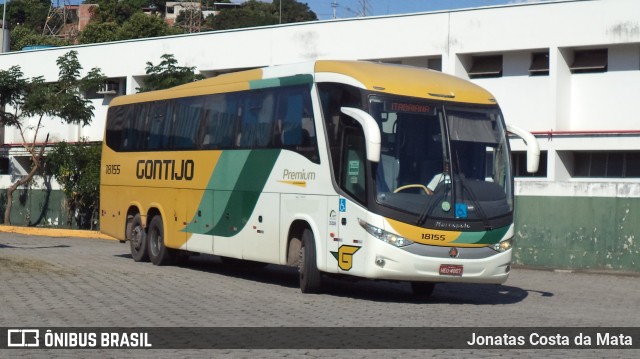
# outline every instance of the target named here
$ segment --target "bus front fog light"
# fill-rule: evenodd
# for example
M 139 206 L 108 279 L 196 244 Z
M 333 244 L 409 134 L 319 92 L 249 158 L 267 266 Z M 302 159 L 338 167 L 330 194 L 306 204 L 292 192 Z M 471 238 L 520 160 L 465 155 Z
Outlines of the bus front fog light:
M 381 257 L 376 257 L 375 262 L 376 265 L 382 268 L 383 266 L 384 268 L 385 263 L 386 263 L 384 259 Z

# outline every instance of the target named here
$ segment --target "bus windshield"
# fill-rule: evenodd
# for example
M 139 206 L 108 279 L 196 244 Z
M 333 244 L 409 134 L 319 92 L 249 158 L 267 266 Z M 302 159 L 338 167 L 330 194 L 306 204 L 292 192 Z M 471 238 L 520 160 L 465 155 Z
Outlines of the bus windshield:
M 512 184 L 505 127 L 498 106 L 483 107 L 431 102 L 412 98 L 373 96 L 369 98 L 370 113 L 379 124 L 382 137 L 380 161 L 374 169 L 376 201 L 382 206 L 416 215 L 416 224 L 422 224 L 428 219 L 454 219 L 476 221 L 484 221 L 487 227 L 490 219 L 510 214 L 513 208 Z

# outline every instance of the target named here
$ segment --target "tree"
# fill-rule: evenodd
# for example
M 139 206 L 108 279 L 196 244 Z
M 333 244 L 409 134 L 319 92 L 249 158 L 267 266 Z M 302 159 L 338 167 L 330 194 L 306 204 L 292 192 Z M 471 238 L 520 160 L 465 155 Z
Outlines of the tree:
M 81 229 L 94 229 L 93 225 L 97 219 L 97 215 L 99 208 L 99 195 L 101 148 L 100 143 L 90 143 L 83 139 L 78 144 L 71 144 L 64 141 L 57 143 L 47 155 L 46 162 L 46 172 L 54 177 L 61 186 L 66 198 L 68 214 L 67 226 L 71 227 L 74 220 L 77 227 Z
M 116 22 L 92 22 L 87 25 L 82 32 L 78 35 L 78 43 L 82 44 L 99 43 L 104 42 L 115 41 L 119 40 L 118 36 L 118 32 L 119 26 Z
M 300 3 L 294 0 L 275 0 L 271 3 L 265 3 L 254 0 L 249 0 L 240 7 L 223 10 L 217 16 L 208 16 L 205 22 L 207 27 L 217 30 L 231 29 L 248 27 L 274 25 L 280 23 L 280 18 L 283 23 L 288 23 L 317 20 L 317 15 L 305 4 Z M 282 1 L 282 7 L 280 7 L 280 1 Z M 282 14 L 279 12 L 282 8 Z
M 172 27 L 168 25 L 160 18 L 155 16 L 147 15 L 141 12 L 133 14 L 127 21 L 126 20 L 118 30 L 118 38 L 121 40 L 130 39 L 145 38 L 169 35 L 178 34 L 183 32 L 181 29 Z
M 50 0 L 13 0 L 7 2 L 6 19 L 12 24 L 18 24 L 41 34 L 45 24 L 51 3 Z
M 42 35 L 41 31 L 37 32 L 31 28 L 24 25 L 16 25 L 11 31 L 11 42 L 10 46 L 12 51 L 18 51 L 28 46 L 44 45 L 57 46 L 71 45 L 68 41 L 52 36 L 48 36 Z
M 161 56 L 161 61 L 157 66 L 150 62 L 147 62 L 145 84 L 142 88 L 137 88 L 138 92 L 142 92 L 165 89 L 179 85 L 199 80 L 204 78 L 203 75 L 195 73 L 195 67 L 176 66 L 177 61 L 173 55 L 169 54 L 165 54 Z
M 216 30 L 221 30 L 259 26 L 273 25 L 278 23 L 278 17 L 273 14 L 272 4 L 265 3 L 254 0 L 249 0 L 239 7 L 224 10 L 215 16 L 208 16 L 206 19 L 206 26 Z
M 304 3 L 300 3 L 295 0 L 273 0 L 271 5 L 272 11 L 275 15 L 279 16 L 280 8 L 280 2 L 282 2 L 282 23 L 292 23 L 310 21 L 314 21 L 318 20 L 317 15 L 309 8 L 308 4 Z
M 181 29 L 167 25 L 161 18 L 141 12 L 134 12 L 124 23 L 119 23 L 115 20 L 106 22 L 96 21 L 89 23 L 80 34 L 78 41 L 83 44 L 123 40 L 154 37 L 184 33 Z
M 114 22 L 120 25 L 129 19 L 136 13 L 141 11 L 142 7 L 148 5 L 148 2 L 144 0 L 124 0 L 120 1 L 108 0 L 99 0 L 96 2 L 98 6 L 92 8 L 92 20 L 99 23 L 106 22 Z
M 44 152 L 49 136 L 45 135 L 44 142 L 39 135 L 43 121 L 58 118 L 64 123 L 87 125 L 91 122 L 94 108 L 89 101 L 82 96 L 82 92 L 95 87 L 104 82 L 105 78 L 99 69 L 93 68 L 84 77 L 80 77 L 81 66 L 78 60 L 76 51 L 70 51 L 56 60 L 59 70 L 59 77 L 57 82 L 51 83 L 46 82 L 42 76 L 29 79 L 25 78 L 20 67 L 16 65 L 6 70 L 0 70 L 0 125 L 17 127 L 22 140 L 22 145 L 31 158 L 32 166 L 28 174 L 20 178 L 7 189 L 7 204 L 4 215 L 4 224 L 10 224 L 10 216 L 12 205 L 12 197 L 14 190 L 27 183 L 38 173 L 42 173 L 44 166 Z M 38 139 L 43 143 L 38 145 Z

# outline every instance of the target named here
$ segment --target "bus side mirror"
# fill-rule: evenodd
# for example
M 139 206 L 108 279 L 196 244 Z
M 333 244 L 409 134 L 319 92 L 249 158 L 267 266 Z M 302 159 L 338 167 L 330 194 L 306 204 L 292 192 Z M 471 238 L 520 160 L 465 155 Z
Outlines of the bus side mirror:
M 537 172 L 539 167 L 540 151 L 539 145 L 536 138 L 529 132 L 523 129 L 516 126 L 507 124 L 507 131 L 523 139 L 527 147 L 527 172 L 532 173 Z
M 367 160 L 378 163 L 380 161 L 381 141 L 381 134 L 377 122 L 366 112 L 360 109 L 347 107 L 341 107 L 341 112 L 357 121 L 362 126 L 364 133 L 366 145 L 366 152 Z

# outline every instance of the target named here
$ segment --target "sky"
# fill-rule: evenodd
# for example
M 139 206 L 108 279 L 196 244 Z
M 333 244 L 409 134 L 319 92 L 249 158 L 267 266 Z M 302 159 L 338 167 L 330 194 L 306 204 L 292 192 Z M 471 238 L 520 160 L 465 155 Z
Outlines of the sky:
M 334 9 L 331 3 L 336 3 L 335 12 L 337 18 L 345 18 L 361 16 L 363 12 L 363 8 L 366 8 L 366 16 L 398 14 L 420 12 L 489 6 L 523 3 L 527 3 L 540 2 L 549 0 L 298 0 L 298 2 L 307 3 L 313 12 L 314 11 L 320 20 L 332 19 L 334 16 Z

